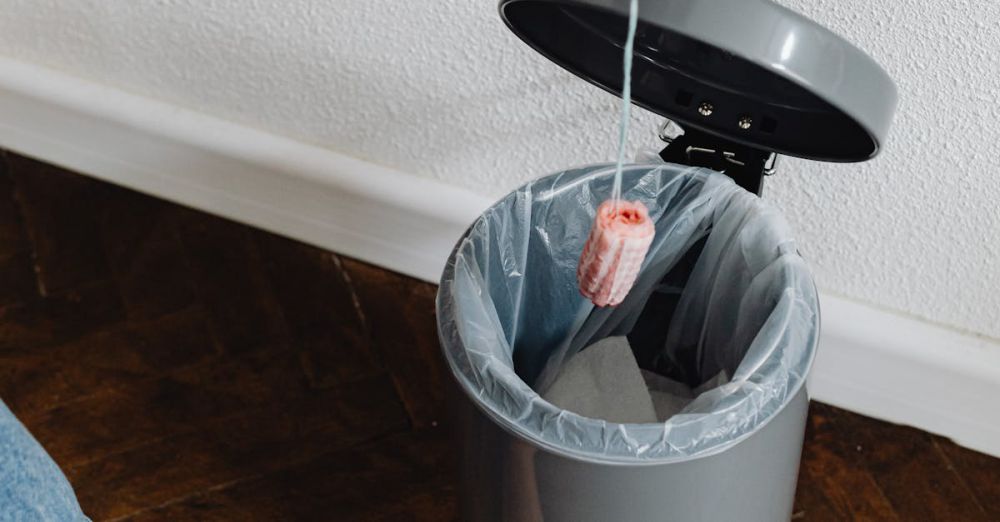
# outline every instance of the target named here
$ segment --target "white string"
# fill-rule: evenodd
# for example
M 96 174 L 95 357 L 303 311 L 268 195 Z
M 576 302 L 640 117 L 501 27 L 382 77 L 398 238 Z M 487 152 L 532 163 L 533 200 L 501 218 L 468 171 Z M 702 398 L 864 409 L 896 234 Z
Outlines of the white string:
M 619 130 L 618 155 L 612 192 L 613 209 L 617 213 L 618 203 L 622 197 L 622 175 L 631 109 L 631 74 L 635 34 L 637 28 L 638 0 L 631 0 L 629 9 L 628 30 L 624 48 L 623 71 L 622 107 Z

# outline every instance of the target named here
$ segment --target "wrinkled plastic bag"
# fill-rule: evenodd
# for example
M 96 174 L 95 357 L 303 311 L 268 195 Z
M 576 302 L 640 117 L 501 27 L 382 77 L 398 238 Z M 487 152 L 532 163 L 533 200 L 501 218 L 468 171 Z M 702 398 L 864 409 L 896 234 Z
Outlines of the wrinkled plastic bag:
M 610 195 L 614 166 L 601 165 L 578 168 L 533 181 L 498 201 L 472 225 L 449 259 L 442 279 L 437 302 L 440 334 L 445 357 L 461 387 L 493 421 L 535 443 L 581 457 L 630 462 L 667 461 L 718 452 L 760 428 L 788 403 L 803 384 L 813 357 L 819 329 L 818 297 L 808 267 L 798 254 L 790 229 L 779 212 L 723 175 L 712 170 L 669 164 L 628 165 L 623 172 L 623 197 L 645 203 L 656 226 L 656 235 L 635 285 L 621 306 L 599 309 L 578 293 L 576 265 L 599 204 Z M 545 389 L 568 358 L 596 341 L 612 335 L 627 335 L 640 367 L 695 388 L 724 371 L 731 381 L 701 394 L 665 423 L 620 424 L 584 417 L 548 404 L 535 390 Z

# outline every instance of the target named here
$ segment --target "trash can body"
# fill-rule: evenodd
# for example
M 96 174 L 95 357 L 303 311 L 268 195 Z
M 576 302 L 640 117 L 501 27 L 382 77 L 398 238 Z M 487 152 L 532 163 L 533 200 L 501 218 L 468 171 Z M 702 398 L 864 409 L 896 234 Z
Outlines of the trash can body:
M 462 447 L 460 497 L 461 520 L 469 522 L 613 522 L 768 522 L 785 521 L 791 518 L 808 404 L 807 394 L 804 386 L 785 407 L 758 431 L 717 454 L 662 464 L 632 466 L 589 461 L 544 450 L 499 426 L 464 395 L 455 406 Z
M 605 165 L 582 167 L 536 180 L 502 198 L 473 224 L 452 253 L 439 286 L 437 313 L 443 355 L 461 392 L 453 397 L 461 443 L 461 502 L 464 521 L 762 521 L 787 520 L 791 515 L 808 402 L 804 385 L 819 336 L 819 302 L 813 280 L 780 213 L 718 172 L 670 164 L 627 166 L 622 183 L 624 198 L 645 203 L 656 226 L 656 236 L 634 287 L 619 307 L 598 308 L 579 295 L 574 270 L 597 206 L 609 195 L 614 169 Z M 584 417 L 551 404 L 537 393 L 568 358 L 607 336 L 627 336 L 639 367 L 694 387 L 723 372 L 729 381 L 699 394 L 680 412 L 661 423 L 623 424 Z

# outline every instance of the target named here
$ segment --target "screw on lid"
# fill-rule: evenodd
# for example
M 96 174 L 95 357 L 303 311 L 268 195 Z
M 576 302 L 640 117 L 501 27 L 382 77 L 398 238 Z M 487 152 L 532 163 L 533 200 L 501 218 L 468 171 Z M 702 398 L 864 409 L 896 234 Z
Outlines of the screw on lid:
M 747 146 L 822 161 L 863 161 L 876 155 L 889 129 L 897 101 L 896 88 L 888 74 L 866 54 L 827 29 L 798 14 L 767 0 L 639 0 L 639 23 L 636 37 L 632 78 L 632 97 L 636 104 L 680 123 Z M 621 95 L 623 46 L 627 28 L 628 0 L 500 0 L 500 13 L 510 29 L 537 51 L 573 73 L 614 94 Z

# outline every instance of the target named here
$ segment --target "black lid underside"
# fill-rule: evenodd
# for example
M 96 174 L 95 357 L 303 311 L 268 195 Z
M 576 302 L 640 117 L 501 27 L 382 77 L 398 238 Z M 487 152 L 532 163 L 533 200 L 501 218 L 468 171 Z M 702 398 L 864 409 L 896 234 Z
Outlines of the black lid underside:
M 792 81 L 796 73 L 775 63 L 769 68 L 741 56 L 739 49 L 724 49 L 643 19 L 641 12 L 636 36 L 632 78 L 632 97 L 636 104 L 688 127 L 693 127 L 725 139 L 763 150 L 824 161 L 861 161 L 875 156 L 879 147 L 878 129 L 870 131 L 855 118 L 832 104 L 801 82 Z M 505 0 L 501 5 L 501 13 L 510 28 L 536 50 L 573 73 L 610 92 L 620 96 L 622 87 L 623 51 L 627 28 L 627 15 L 580 2 L 563 2 L 548 0 Z M 894 108 L 895 94 L 893 86 L 889 102 Z

